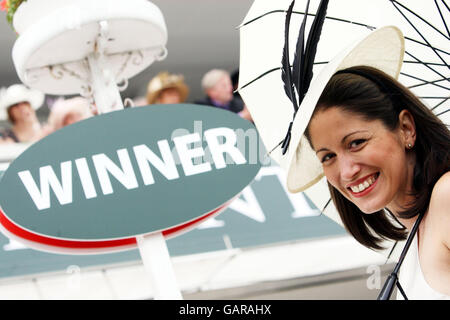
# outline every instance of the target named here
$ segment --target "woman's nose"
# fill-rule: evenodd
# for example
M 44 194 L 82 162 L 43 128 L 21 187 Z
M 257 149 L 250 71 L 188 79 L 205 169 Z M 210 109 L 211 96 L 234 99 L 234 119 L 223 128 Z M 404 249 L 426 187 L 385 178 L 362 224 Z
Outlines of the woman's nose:
M 339 160 L 340 174 L 343 181 L 350 181 L 354 179 L 360 171 L 360 165 L 350 156 L 345 155 L 340 157 L 342 158 Z

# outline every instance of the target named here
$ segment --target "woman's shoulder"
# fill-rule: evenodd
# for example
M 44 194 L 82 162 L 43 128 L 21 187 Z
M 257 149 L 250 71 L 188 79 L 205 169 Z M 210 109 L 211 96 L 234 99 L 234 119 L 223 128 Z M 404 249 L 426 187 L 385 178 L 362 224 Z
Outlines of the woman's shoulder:
M 448 171 L 442 175 L 438 180 L 433 188 L 431 196 L 431 201 L 443 202 L 449 204 L 450 204 L 450 171 Z
M 444 242 L 447 247 L 450 248 L 450 170 L 440 177 L 433 188 L 430 201 L 429 211 L 434 213 L 432 215 L 433 219 L 439 227 L 439 232 L 443 237 Z

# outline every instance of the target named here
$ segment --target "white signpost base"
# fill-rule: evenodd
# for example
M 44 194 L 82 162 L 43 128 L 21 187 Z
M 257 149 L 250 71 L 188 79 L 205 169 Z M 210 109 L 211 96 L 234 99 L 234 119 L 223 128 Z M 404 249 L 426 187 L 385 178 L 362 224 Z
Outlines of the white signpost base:
M 178 287 L 170 257 L 164 237 L 161 233 L 154 234 L 136 237 L 138 243 L 139 251 L 145 267 L 152 277 L 152 282 L 154 290 L 154 296 L 155 300 L 181 300 L 183 299 L 180 291 Z

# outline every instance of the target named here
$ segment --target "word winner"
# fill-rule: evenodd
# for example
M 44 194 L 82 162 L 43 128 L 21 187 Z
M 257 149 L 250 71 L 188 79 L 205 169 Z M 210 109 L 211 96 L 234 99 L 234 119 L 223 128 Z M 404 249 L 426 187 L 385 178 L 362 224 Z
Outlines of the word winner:
M 96 174 L 103 195 L 113 194 L 113 190 L 110 178 L 111 175 L 128 190 L 140 187 L 135 173 L 140 172 L 144 185 L 150 185 L 155 183 L 150 164 L 168 180 L 180 179 L 180 174 L 168 140 L 158 140 L 158 144 L 160 157 L 156 154 L 145 144 L 136 145 L 129 148 L 121 148 L 116 151 L 120 165 L 116 164 L 104 153 L 93 154 L 91 159 L 95 169 L 90 171 L 87 157 L 81 157 L 74 160 L 60 162 L 60 179 L 56 174 L 53 167 L 49 165 L 39 167 L 39 178 L 36 182 L 29 170 L 19 171 L 18 175 L 20 179 L 38 210 L 42 210 L 51 208 L 50 191 L 51 189 L 61 205 L 71 204 L 73 200 L 72 170 L 74 165 L 79 176 L 84 194 L 86 199 L 96 198 L 98 190 L 95 188 L 92 171 Z M 204 135 L 215 169 L 224 169 L 231 158 L 234 165 L 241 165 L 247 162 L 245 157 L 236 145 L 237 139 L 235 131 L 229 128 L 222 127 L 205 130 Z M 211 162 L 204 162 L 192 161 L 196 158 L 205 156 L 205 151 L 201 145 L 201 139 L 199 133 L 194 133 L 176 137 L 172 139 L 184 174 L 186 176 L 198 175 L 213 170 Z M 133 167 L 129 150 L 132 150 L 137 168 Z M 190 147 L 193 143 L 196 147 Z

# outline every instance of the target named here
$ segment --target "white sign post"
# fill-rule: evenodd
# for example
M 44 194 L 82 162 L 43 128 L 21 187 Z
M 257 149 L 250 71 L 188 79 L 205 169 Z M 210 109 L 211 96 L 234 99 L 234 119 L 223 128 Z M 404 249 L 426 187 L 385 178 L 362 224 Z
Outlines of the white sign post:
M 175 275 L 168 250 L 166 242 L 161 232 L 149 235 L 139 236 L 136 239 L 139 250 L 145 269 L 150 273 L 153 286 L 155 299 L 174 300 L 181 300 L 182 296 L 177 284 Z M 88 56 L 88 60 L 90 69 L 90 83 L 94 99 L 99 114 L 124 109 L 119 90 L 107 61 L 104 56 L 105 54 L 103 45 L 108 37 L 108 25 L 106 20 L 99 23 L 101 30 L 97 39 L 95 46 L 96 51 L 92 53 Z
M 175 275 L 165 240 L 161 232 L 160 233 L 137 237 L 138 248 L 145 267 L 151 276 L 153 286 L 155 295 L 154 298 L 158 300 L 181 300 L 182 296 L 177 284 Z

